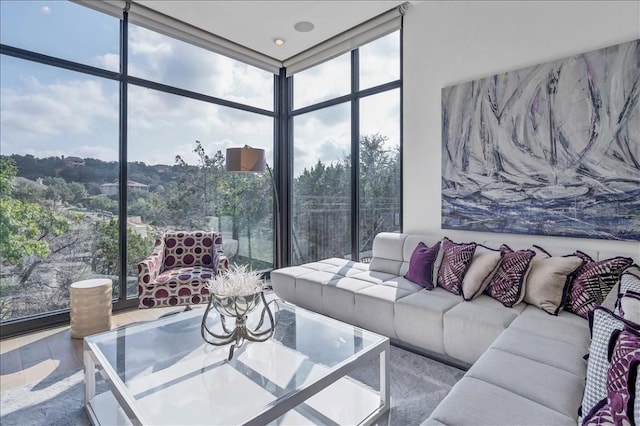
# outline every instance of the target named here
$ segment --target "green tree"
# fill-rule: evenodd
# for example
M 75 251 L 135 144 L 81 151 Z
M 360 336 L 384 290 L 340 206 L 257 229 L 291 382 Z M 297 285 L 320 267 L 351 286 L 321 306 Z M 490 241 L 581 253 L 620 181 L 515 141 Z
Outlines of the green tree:
M 12 196 L 13 183 L 17 170 L 13 160 L 3 156 L 0 160 L 0 262 L 19 266 L 23 265 L 26 258 L 30 256 L 45 258 L 51 253 L 47 237 L 60 235 L 68 230 L 69 222 L 49 208 L 44 208 L 38 203 L 17 198 Z
M 119 222 L 117 217 L 109 220 L 94 223 L 94 237 L 92 251 L 92 270 L 99 274 L 110 275 L 118 275 L 120 254 L 119 243 Z M 127 229 L 127 258 L 136 261 L 128 262 L 127 275 L 134 276 L 137 274 L 137 261 L 144 258 L 151 253 L 153 246 L 153 240 L 137 234 L 130 229 Z

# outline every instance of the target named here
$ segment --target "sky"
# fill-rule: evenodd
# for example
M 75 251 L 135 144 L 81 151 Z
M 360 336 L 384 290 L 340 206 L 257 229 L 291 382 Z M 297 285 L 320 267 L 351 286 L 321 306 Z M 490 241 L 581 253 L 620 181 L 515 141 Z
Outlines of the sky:
M 2 55 L 0 59 L 0 153 L 4 155 L 65 156 L 89 157 L 109 161 L 118 161 L 118 120 L 119 90 L 117 82 Z M 193 164 L 197 158 L 193 151 L 197 140 L 211 156 L 218 150 L 245 145 L 266 148 L 268 161 L 273 155 L 273 117 L 207 103 L 131 85 L 128 92 L 128 160 L 156 164 L 174 164 L 176 155 Z M 273 74 L 134 25 L 129 26 L 129 74 L 135 76 L 273 111 Z M 1 1 L 0 5 L 0 41 L 5 44 L 113 71 L 119 68 L 119 20 L 68 1 Z M 319 161 L 329 163 L 343 159 L 349 153 L 350 127 L 350 108 L 347 103 L 294 118 L 294 175 Z M 294 109 L 349 93 L 349 53 L 294 75 Z M 397 32 L 360 48 L 362 89 L 399 78 L 399 36 Z M 381 133 L 389 137 L 389 148 L 399 144 L 399 89 L 365 98 L 361 102 L 361 134 Z

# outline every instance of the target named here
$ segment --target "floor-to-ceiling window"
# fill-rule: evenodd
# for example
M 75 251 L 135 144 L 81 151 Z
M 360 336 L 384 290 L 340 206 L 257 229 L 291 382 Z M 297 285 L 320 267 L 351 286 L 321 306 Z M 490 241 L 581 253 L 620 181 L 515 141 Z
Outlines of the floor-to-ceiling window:
M 248 146 L 265 149 L 268 163 L 273 164 L 273 112 L 255 113 L 256 108 L 272 112 L 274 100 L 274 74 L 135 25 L 129 25 L 128 73 L 131 81 L 128 87 L 128 112 L 127 153 L 129 182 L 127 191 L 128 233 L 127 256 L 128 294 L 136 296 L 136 264 L 150 252 L 154 237 L 165 230 L 183 230 L 208 229 L 222 232 L 224 249 L 232 264 L 248 265 L 257 271 L 273 268 L 273 216 L 271 183 L 266 175 L 225 172 L 225 148 Z M 238 103 L 239 109 L 207 101 L 210 96 Z M 154 82 L 167 86 L 159 91 Z
M 137 275 L 137 262 L 150 253 L 155 237 L 165 230 L 209 229 L 222 231 L 225 250 L 233 263 L 246 264 L 257 270 L 273 268 L 273 233 L 272 183 L 267 175 L 225 172 L 225 149 L 247 145 L 265 149 L 267 162 L 273 165 L 274 103 L 274 74 L 70 2 L 1 1 L 0 80 L 1 85 L 0 198 L 0 324 L 10 333 L 62 319 L 69 307 L 69 285 L 76 280 L 100 277 L 112 278 L 114 302 L 121 307 L 135 304 Z M 122 56 L 121 36 L 129 34 Z M 126 186 L 121 187 L 124 157 Z M 120 221 L 127 221 L 123 236 Z
M 298 264 L 328 257 L 337 257 L 365 259 L 371 255 L 373 236 L 382 231 L 396 232 L 401 230 L 400 117 L 400 32 L 396 31 L 346 54 L 293 75 L 293 136 L 293 179 L 291 253 L 292 263 Z M 357 243 L 354 243 L 353 233 L 357 233 Z
M 294 75 L 291 106 L 283 91 L 274 74 L 164 35 L 121 19 L 70 2 L 0 1 L 0 104 L 2 111 L 0 118 L 0 325 L 23 330 L 32 322 L 43 326 L 63 317 L 69 305 L 69 284 L 80 279 L 103 277 L 114 279 L 114 307 L 136 306 L 136 264 L 150 252 L 155 237 L 165 230 L 208 229 L 222 231 L 225 250 L 232 262 L 262 270 L 274 267 L 273 183 L 267 175 L 225 172 L 225 148 L 248 146 L 265 149 L 267 162 L 290 179 L 294 197 L 284 201 L 292 216 L 283 220 L 291 229 L 280 229 L 281 237 L 290 236 L 292 264 L 333 256 L 363 259 L 370 255 L 372 237 L 380 231 L 400 231 L 400 116 L 401 92 L 399 31 Z M 288 119 L 292 133 L 280 130 Z M 284 145 L 289 156 L 282 161 Z
M 115 288 L 119 286 L 117 238 L 114 245 L 101 245 L 104 227 L 118 210 L 118 198 L 101 195 L 100 183 L 116 179 L 118 171 L 118 147 L 119 111 L 118 82 L 111 78 L 119 63 L 119 20 L 67 2 L 3 1 L 0 5 L 0 41 L 4 45 L 27 50 L 33 59 L 6 55 L 0 57 L 0 324 L 69 308 L 69 285 L 74 281 L 99 276 L 107 276 L 113 279 Z M 70 62 L 63 66 L 50 65 L 37 54 L 47 55 Z M 94 67 L 94 72 L 88 74 L 88 67 Z

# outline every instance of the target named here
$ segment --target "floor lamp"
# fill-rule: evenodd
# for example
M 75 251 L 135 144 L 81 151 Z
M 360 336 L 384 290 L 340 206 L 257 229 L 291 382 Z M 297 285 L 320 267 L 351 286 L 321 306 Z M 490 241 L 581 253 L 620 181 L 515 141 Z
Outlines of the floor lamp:
M 263 173 L 268 170 L 271 181 L 273 190 L 276 209 L 276 259 L 279 260 L 280 220 L 280 205 L 274 177 L 271 169 L 268 165 L 265 158 L 265 149 L 255 148 L 246 145 L 241 148 L 227 148 L 226 153 L 226 170 L 232 172 L 248 172 Z M 276 260 L 276 268 L 278 262 Z

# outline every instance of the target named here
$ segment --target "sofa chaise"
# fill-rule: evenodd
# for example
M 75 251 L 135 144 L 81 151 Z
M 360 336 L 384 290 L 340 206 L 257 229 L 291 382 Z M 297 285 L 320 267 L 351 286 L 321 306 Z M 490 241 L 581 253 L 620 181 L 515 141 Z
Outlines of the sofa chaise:
M 278 297 L 297 305 L 387 336 L 395 344 L 468 370 L 425 423 L 430 425 L 481 424 L 576 424 L 580 418 L 578 411 L 584 394 L 587 363 L 585 356 L 589 350 L 591 340 L 588 320 L 578 315 L 558 308 L 553 312 L 546 312 L 538 306 L 521 301 L 510 308 L 487 294 L 481 294 L 468 301 L 438 285 L 429 290 L 405 278 L 413 255 L 419 242 L 434 247 L 443 236 L 382 233 L 375 237 L 371 262 L 367 264 L 335 258 L 274 270 L 271 274 L 272 286 Z M 630 254 L 593 251 L 585 254 L 595 260 Z M 550 247 L 551 256 L 561 256 L 575 252 L 571 247 Z M 505 241 L 483 241 L 481 247 L 497 247 Z M 443 267 L 436 262 L 432 277 L 436 282 L 437 268 Z

